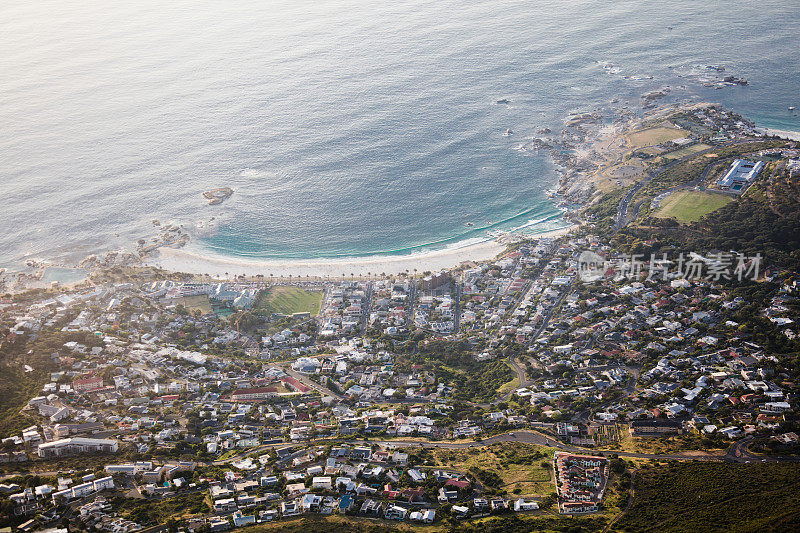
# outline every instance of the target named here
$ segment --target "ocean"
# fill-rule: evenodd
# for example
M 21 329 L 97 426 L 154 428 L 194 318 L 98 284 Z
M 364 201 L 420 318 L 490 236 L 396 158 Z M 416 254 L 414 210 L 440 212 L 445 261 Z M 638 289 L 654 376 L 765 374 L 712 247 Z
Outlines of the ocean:
M 546 154 L 519 150 L 542 127 L 559 131 L 569 113 L 638 106 L 641 94 L 670 85 L 675 97 L 717 101 L 753 119 L 761 127 L 800 131 L 800 119 L 787 108 L 800 105 L 800 58 L 796 49 L 800 10 L 794 1 L 574 1 L 244 1 L 80 1 L 0 3 L 0 143 L 0 266 L 16 266 L 31 258 L 74 262 L 91 252 L 132 247 L 157 233 L 152 220 L 184 225 L 193 236 L 190 248 L 219 255 L 256 258 L 324 258 L 406 253 L 473 243 L 495 230 L 547 231 L 563 225 L 561 211 L 547 195 L 559 176 Z M 750 85 L 716 90 L 700 83 L 713 74 L 706 65 L 723 65 L 726 74 L 747 77 Z M 234 188 L 234 196 L 219 206 L 208 206 L 201 192 L 222 185 Z

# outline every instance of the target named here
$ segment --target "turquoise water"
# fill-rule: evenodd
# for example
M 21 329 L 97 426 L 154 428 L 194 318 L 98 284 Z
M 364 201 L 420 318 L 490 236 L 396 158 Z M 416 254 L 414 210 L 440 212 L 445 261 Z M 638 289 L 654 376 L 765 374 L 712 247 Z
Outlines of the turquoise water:
M 75 283 L 83 280 L 87 278 L 87 274 L 84 270 L 58 267 L 50 267 L 46 268 L 42 277 L 42 282 L 47 283 L 57 282 L 65 284 Z
M 795 51 L 800 11 L 795 2 L 680 2 L 582 1 L 511 2 L 421 1 L 382 3 L 362 1 L 268 2 L 37 2 L 0 5 L 0 181 L 5 185 L 0 223 L 0 264 L 13 264 L 25 257 L 79 257 L 93 251 L 126 246 L 153 233 L 152 219 L 184 223 L 195 235 L 195 246 L 223 255 L 306 258 L 396 253 L 455 245 L 485 236 L 487 229 L 547 230 L 559 226 L 559 212 L 544 193 L 556 183 L 556 171 L 545 156 L 516 149 L 543 126 L 558 130 L 569 112 L 608 109 L 616 97 L 621 105 L 637 106 L 640 94 L 669 85 L 677 96 L 721 101 L 767 127 L 800 131 L 800 121 L 786 108 L 800 105 L 800 61 Z M 708 64 L 724 64 L 727 74 L 748 77 L 750 86 L 712 90 L 701 86 Z M 235 188 L 233 197 L 220 206 L 206 206 L 200 192 L 220 185 Z

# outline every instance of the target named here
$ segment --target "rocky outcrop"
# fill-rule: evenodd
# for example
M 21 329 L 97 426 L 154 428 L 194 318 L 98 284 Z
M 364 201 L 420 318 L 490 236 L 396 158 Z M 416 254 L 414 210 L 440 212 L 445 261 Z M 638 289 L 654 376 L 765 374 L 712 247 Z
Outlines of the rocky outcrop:
M 93 254 L 88 256 L 78 264 L 78 268 L 92 269 L 99 268 L 107 268 L 125 266 L 136 266 L 142 264 L 142 260 L 138 254 L 131 252 L 112 251 L 101 255 Z
M 203 192 L 204 197 L 209 200 L 209 205 L 215 205 L 220 204 L 224 201 L 231 197 L 233 193 L 233 189 L 226 187 L 222 187 L 213 189 Z

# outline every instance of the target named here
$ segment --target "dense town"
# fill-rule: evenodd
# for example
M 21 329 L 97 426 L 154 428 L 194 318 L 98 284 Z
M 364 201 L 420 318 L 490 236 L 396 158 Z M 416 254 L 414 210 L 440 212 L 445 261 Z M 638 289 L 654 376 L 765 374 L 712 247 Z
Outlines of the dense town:
M 452 270 L 324 279 L 211 278 L 167 273 L 156 269 L 112 268 L 77 284 L 9 293 L 0 299 L 0 348 L 16 366 L 2 386 L 21 385 L 22 408 L 3 416 L 0 497 L 2 521 L 24 532 L 47 527 L 118 532 L 145 530 L 220 531 L 305 515 L 338 515 L 414 524 L 451 523 L 495 515 L 585 515 L 611 509 L 604 497 L 613 478 L 617 495 L 628 461 L 703 458 L 733 462 L 770 461 L 799 450 L 796 422 L 798 369 L 792 359 L 798 349 L 797 312 L 799 273 L 763 255 L 716 249 L 648 251 L 657 239 L 642 240 L 639 252 L 610 238 L 597 215 L 587 210 L 583 226 L 564 238 L 520 238 L 494 261 L 465 263 Z M 737 197 L 765 175 L 793 177 L 798 170 L 794 146 L 779 145 L 735 157 L 707 185 Z M 501 448 L 511 442 L 537 451 L 525 460 L 543 472 L 542 484 L 514 488 L 485 462 L 457 464 L 448 454 L 514 453 Z M 730 120 L 736 133 L 723 127 L 710 142 L 724 143 L 739 135 L 752 135 L 751 126 L 712 109 L 695 113 L 693 121 Z M 692 146 L 690 140 L 661 143 L 639 157 L 647 159 Z M 652 191 L 652 211 L 681 188 Z M 638 217 L 626 203 L 613 222 Z

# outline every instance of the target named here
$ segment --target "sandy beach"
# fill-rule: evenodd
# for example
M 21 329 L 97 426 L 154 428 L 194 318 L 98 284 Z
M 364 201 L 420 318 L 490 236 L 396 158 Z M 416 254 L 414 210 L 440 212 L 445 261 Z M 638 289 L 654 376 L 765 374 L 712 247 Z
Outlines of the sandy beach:
M 251 259 L 213 256 L 186 249 L 161 248 L 156 255 L 146 261 L 147 265 L 162 268 L 169 271 L 211 275 L 215 277 L 230 277 L 236 275 L 252 276 L 257 275 L 280 277 L 306 277 L 331 278 L 387 274 L 396 275 L 405 272 L 419 272 L 453 268 L 466 261 L 481 261 L 494 259 L 506 249 L 506 244 L 491 240 L 458 248 L 446 249 L 400 256 L 375 256 L 333 259 L 301 260 L 287 260 Z M 554 237 L 564 235 L 573 228 L 563 228 L 531 237 Z
M 781 130 L 768 128 L 759 128 L 765 135 L 770 135 L 789 140 L 800 141 L 800 132 L 794 131 Z

